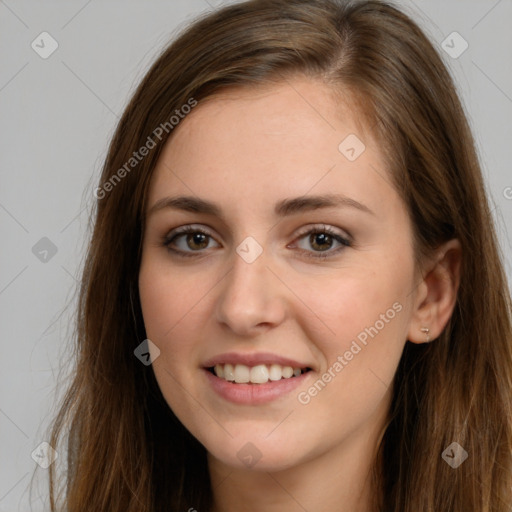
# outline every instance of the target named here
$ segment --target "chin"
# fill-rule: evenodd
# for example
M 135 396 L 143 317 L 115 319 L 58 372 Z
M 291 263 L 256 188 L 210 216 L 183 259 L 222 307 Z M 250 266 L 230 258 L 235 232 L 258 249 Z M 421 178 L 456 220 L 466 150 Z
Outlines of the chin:
M 248 442 L 240 448 L 236 447 L 235 453 L 224 449 L 220 450 L 208 450 L 209 455 L 228 467 L 239 470 L 262 472 L 278 472 L 287 470 L 300 464 L 301 460 L 295 453 L 293 457 L 289 456 L 294 452 L 285 450 L 271 451 L 265 448 L 261 450 L 253 443 Z
M 254 471 L 276 472 L 285 470 L 298 465 L 308 458 L 304 452 L 304 443 L 290 435 L 273 433 L 268 437 L 268 429 L 264 435 L 252 435 L 248 432 L 228 439 L 225 438 L 216 442 L 210 439 L 202 442 L 210 456 L 227 466 L 238 469 Z M 297 447 L 302 447 L 300 453 Z

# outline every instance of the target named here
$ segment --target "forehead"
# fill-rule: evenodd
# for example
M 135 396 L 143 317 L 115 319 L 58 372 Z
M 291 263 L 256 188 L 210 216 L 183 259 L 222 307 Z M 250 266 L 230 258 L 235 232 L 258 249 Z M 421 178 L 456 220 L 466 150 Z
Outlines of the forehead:
M 390 185 L 381 151 L 370 132 L 364 128 L 364 120 L 357 110 L 350 105 L 348 94 L 345 101 L 328 86 L 318 81 L 305 78 L 297 78 L 276 84 L 258 87 L 230 89 L 203 100 L 180 123 L 166 144 L 153 175 L 150 197 L 155 200 L 165 192 L 184 193 L 217 199 L 230 197 L 230 190 L 247 199 L 253 198 L 259 201 L 306 194 L 339 191 L 347 195 L 373 195 L 376 203 L 395 192 Z

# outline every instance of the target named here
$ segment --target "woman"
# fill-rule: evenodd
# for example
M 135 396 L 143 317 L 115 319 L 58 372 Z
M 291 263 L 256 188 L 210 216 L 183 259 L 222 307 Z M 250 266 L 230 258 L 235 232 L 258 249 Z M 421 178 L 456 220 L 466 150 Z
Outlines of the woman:
M 512 341 L 510 298 L 471 133 L 451 79 L 438 54 L 415 23 L 390 4 L 378 1 L 292 0 L 255 0 L 224 8 L 193 23 L 159 57 L 133 95 L 113 138 L 98 188 L 96 220 L 83 276 L 78 319 L 77 372 L 55 424 L 50 444 L 55 447 L 68 431 L 69 465 L 61 507 L 54 465 L 49 468 L 52 510 L 164 511 L 303 510 L 330 511 L 510 511 L 512 506 Z

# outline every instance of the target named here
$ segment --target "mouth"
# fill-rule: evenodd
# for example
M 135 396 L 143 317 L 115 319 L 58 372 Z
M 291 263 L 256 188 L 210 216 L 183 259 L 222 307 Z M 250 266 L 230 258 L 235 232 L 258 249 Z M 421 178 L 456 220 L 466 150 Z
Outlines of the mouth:
M 297 378 L 306 373 L 312 370 L 308 367 L 301 368 L 278 364 L 259 364 L 252 366 L 241 364 L 219 363 L 204 369 L 218 378 L 231 383 L 238 384 L 252 384 L 257 385 L 266 384 L 269 382 L 275 382 Z

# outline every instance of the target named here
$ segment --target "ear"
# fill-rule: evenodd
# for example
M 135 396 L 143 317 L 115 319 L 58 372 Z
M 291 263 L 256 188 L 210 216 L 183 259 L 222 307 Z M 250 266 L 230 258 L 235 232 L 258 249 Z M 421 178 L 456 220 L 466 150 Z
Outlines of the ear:
M 439 337 L 451 317 L 456 302 L 460 279 L 461 262 L 462 252 L 460 242 L 456 239 L 452 239 L 438 248 L 434 257 L 429 263 L 427 271 L 416 290 L 410 326 L 407 339 L 414 343 L 423 343 L 431 341 Z

